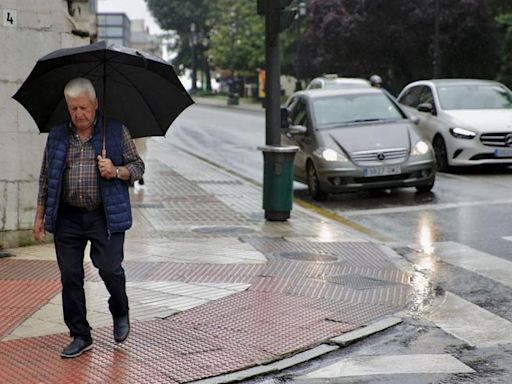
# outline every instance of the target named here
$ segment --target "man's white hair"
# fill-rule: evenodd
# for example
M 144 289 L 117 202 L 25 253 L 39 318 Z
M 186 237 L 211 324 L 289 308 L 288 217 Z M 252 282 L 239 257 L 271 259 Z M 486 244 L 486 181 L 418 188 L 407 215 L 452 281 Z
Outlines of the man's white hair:
M 96 100 L 96 92 L 94 87 L 92 83 L 89 79 L 83 78 L 75 78 L 67 83 L 64 89 L 64 95 L 67 99 L 68 97 L 75 98 L 86 93 L 87 93 L 91 100 Z

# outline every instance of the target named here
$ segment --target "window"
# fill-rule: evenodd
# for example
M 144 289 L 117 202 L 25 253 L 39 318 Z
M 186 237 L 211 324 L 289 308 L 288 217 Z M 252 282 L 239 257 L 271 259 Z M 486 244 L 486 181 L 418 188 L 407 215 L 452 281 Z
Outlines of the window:
M 334 125 L 373 121 L 386 121 L 402 119 L 404 118 L 401 111 L 397 107 L 389 98 L 382 93 L 376 94 L 370 94 L 338 95 L 319 98 L 314 100 L 313 107 L 315 120 L 319 128 L 328 128 Z
M 430 103 L 433 107 L 434 103 L 433 98 L 433 94 L 431 88 L 425 85 L 421 91 L 421 92 L 418 105 L 421 104 L 426 103 Z
M 401 96 L 399 102 L 405 105 L 415 108 L 420 104 L 420 96 L 422 89 L 425 86 L 415 86 L 407 90 L 405 94 Z
M 298 99 L 291 112 L 290 119 L 291 117 L 291 124 L 294 125 L 298 125 L 307 126 L 307 111 L 306 104 L 303 99 Z
M 442 108 L 446 110 L 467 109 L 508 109 L 512 108 L 512 94 L 504 87 L 497 85 L 463 84 L 465 85 L 447 85 L 438 87 L 438 94 Z
M 124 22 L 123 17 L 122 15 L 106 15 L 105 22 L 105 24 L 112 25 L 117 25 L 122 26 Z
M 105 37 L 115 37 L 122 38 L 123 36 L 123 32 L 124 32 L 122 27 L 108 27 L 106 28 L 105 29 Z

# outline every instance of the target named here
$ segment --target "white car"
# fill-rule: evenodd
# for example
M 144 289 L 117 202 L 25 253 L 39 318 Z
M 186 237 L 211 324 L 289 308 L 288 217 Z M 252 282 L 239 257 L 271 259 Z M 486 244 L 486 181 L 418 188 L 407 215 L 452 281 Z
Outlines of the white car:
M 483 164 L 512 164 L 512 92 L 504 85 L 495 81 L 468 79 L 438 79 L 412 82 L 399 93 L 398 100 L 409 113 L 419 117 L 418 128 L 422 136 L 433 144 L 438 170 L 445 171 L 451 166 L 467 166 Z

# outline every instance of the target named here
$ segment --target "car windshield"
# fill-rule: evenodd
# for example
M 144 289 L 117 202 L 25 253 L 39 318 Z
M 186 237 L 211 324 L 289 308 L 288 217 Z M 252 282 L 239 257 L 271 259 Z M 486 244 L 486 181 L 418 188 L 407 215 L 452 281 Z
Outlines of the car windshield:
M 469 84 L 467 85 L 453 85 L 439 86 L 437 87 L 441 107 L 445 110 L 474 109 L 501 109 L 512 108 L 512 93 L 505 88 L 498 85 L 483 85 Z
M 352 123 L 403 119 L 405 117 L 392 101 L 388 97 L 381 93 L 373 93 L 371 94 L 360 94 L 340 95 L 318 98 L 313 101 L 313 108 L 315 121 L 318 128 L 328 128 L 334 125 L 340 125 Z

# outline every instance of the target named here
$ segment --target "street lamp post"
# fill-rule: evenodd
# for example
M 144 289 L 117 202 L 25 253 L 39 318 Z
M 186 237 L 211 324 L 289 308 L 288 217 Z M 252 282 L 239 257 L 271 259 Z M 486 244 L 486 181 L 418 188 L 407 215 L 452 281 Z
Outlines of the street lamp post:
M 237 29 L 238 27 L 236 19 L 236 13 L 234 9 L 231 9 L 230 14 L 231 20 L 229 32 L 231 42 L 230 53 L 230 76 L 228 94 L 228 99 L 227 101 L 228 105 L 239 105 L 239 96 L 236 89 L 235 78 L 234 74 L 235 70 L 235 45 Z
M 302 85 L 301 81 L 302 75 L 302 65 L 300 59 L 300 48 L 301 26 L 301 19 L 305 17 L 307 12 L 307 5 L 305 0 L 301 0 L 297 5 L 296 22 L 296 38 L 295 45 L 296 49 L 295 56 L 296 54 L 295 63 L 295 76 L 296 78 L 295 91 L 298 91 L 302 89 Z
M 191 58 L 191 62 L 192 72 L 191 79 L 192 83 L 191 88 L 191 92 L 196 92 L 197 90 L 197 55 L 196 51 L 197 41 L 196 27 L 195 23 L 191 23 L 190 28 L 191 36 L 190 36 Z

